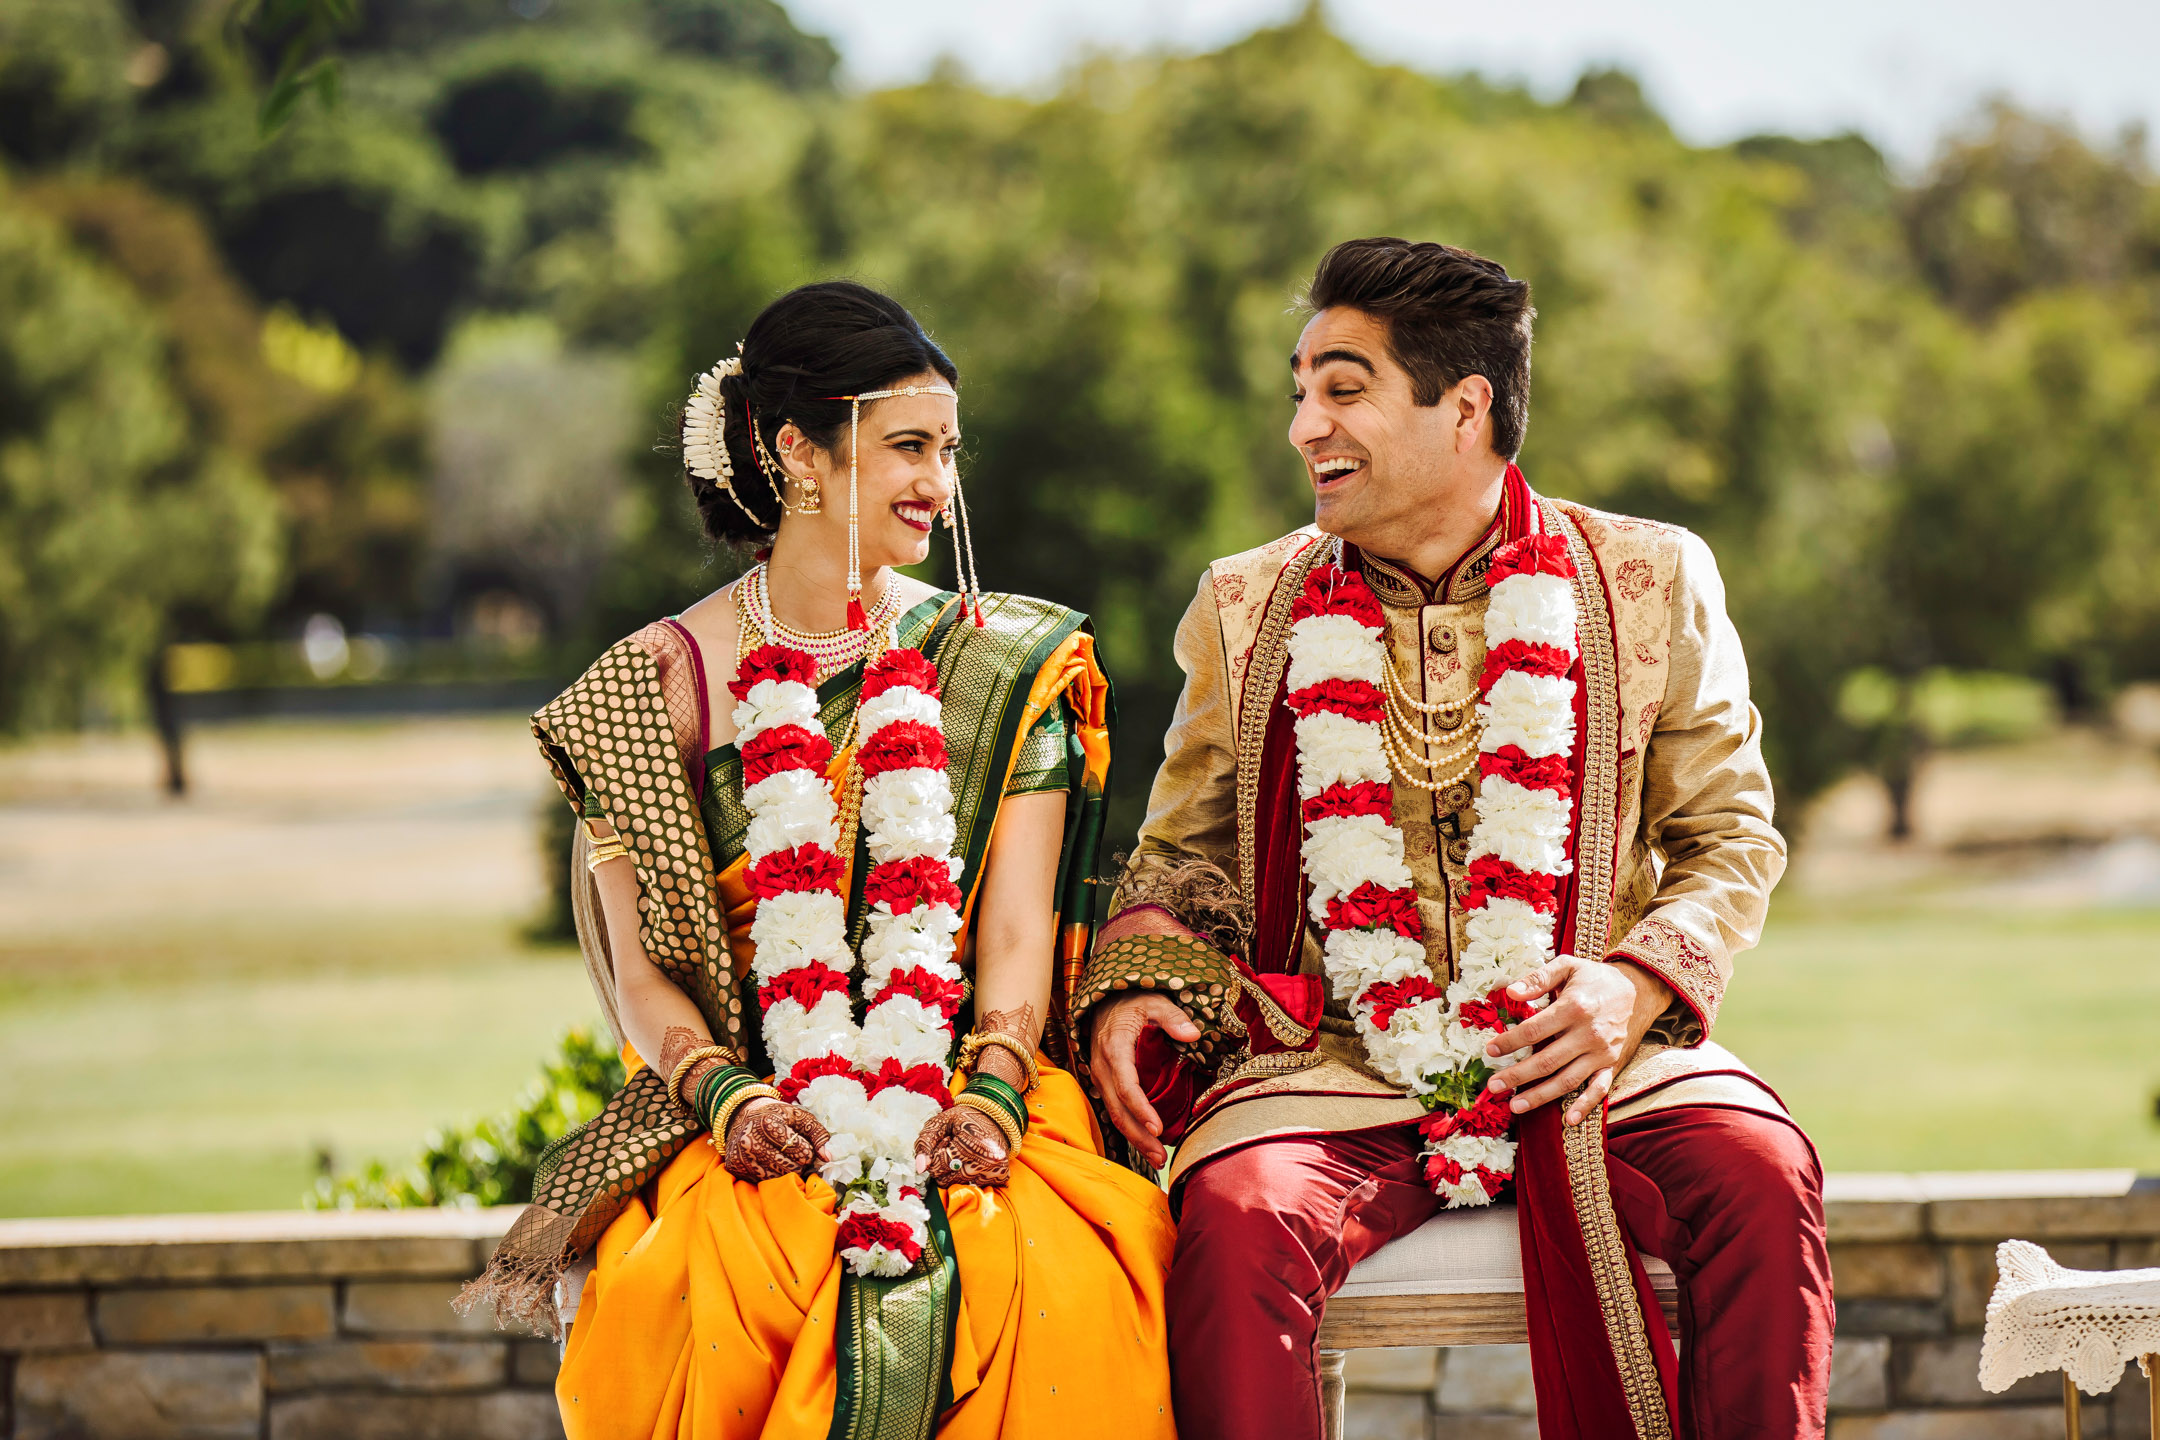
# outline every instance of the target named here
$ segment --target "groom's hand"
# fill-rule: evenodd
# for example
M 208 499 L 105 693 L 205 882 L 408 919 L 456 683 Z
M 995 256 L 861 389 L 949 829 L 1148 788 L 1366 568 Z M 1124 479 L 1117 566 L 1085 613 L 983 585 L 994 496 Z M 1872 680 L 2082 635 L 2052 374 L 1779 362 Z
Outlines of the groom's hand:
M 1167 1161 L 1167 1152 L 1159 1139 L 1162 1124 L 1138 1077 L 1135 1056 L 1140 1037 L 1149 1026 L 1159 1027 L 1174 1039 L 1188 1044 L 1201 1038 L 1199 1027 L 1171 1000 L 1153 992 L 1130 992 L 1104 1002 L 1094 1013 L 1090 1068 L 1114 1126 L 1152 1166 L 1159 1169 Z
M 1564 1117 L 1567 1125 L 1577 1124 L 1603 1102 L 1617 1073 L 1633 1055 L 1648 1029 L 1673 1001 L 1673 991 L 1658 977 L 1628 962 L 1595 962 L 1564 955 L 1509 987 L 1509 994 L 1524 1001 L 1551 993 L 1552 1003 L 1528 1020 L 1501 1034 L 1487 1049 L 1488 1056 L 1504 1055 L 1527 1046 L 1536 1046 L 1534 1053 L 1495 1075 L 1488 1084 L 1495 1091 L 1515 1091 L 1510 1108 L 1519 1115 L 1587 1086 Z

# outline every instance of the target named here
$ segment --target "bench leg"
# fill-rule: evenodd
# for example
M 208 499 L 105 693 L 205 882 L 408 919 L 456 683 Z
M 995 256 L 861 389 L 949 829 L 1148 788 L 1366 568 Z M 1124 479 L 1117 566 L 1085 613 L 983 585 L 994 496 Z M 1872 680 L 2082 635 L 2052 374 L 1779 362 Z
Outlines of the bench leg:
M 1344 1432 L 1345 1375 L 1346 1352 L 1338 1350 L 1322 1350 L 1317 1353 L 1321 1392 L 1321 1415 L 1325 1440 L 1342 1440 Z
M 2063 1380 L 2064 1407 L 2066 1440 L 2082 1440 L 2081 1413 L 2081 1397 L 2072 1378 L 2065 1372 Z

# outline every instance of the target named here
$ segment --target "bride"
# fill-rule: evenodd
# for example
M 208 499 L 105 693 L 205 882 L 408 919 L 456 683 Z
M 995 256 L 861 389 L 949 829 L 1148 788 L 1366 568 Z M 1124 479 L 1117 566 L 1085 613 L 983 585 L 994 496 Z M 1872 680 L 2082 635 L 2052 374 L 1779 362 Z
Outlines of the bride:
M 1042 600 L 977 590 L 958 475 L 957 369 L 897 302 L 859 285 L 831 281 L 774 300 L 732 357 L 701 377 L 684 416 L 685 473 L 709 536 L 762 557 L 740 580 L 619 642 L 535 718 L 535 732 L 580 823 L 579 931 L 603 1008 L 624 1044 L 630 1079 L 603 1113 L 543 1156 L 531 1204 L 463 1300 L 568 1334 L 556 1392 L 569 1436 L 792 1437 L 1171 1436 L 1162 1291 L 1173 1235 L 1163 1197 L 1150 1182 L 1110 1162 L 1078 1083 L 1057 1063 L 1065 993 L 1088 943 L 1107 765 L 1110 692 L 1081 615 Z M 957 594 L 897 573 L 926 559 L 937 520 L 953 528 Z

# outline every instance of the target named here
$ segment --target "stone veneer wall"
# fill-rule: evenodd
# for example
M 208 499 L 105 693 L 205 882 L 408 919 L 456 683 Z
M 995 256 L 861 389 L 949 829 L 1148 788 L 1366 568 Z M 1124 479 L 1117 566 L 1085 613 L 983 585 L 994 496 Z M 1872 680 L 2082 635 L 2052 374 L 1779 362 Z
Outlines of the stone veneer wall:
M 558 1436 L 552 1343 L 498 1332 L 486 1315 L 460 1320 L 447 1306 L 461 1281 L 477 1271 L 512 1216 L 510 1210 L 271 1214 L 0 1221 L 0 1436 L 21 1440 L 316 1440 L 524 1440 Z M 2044 1375 L 1995 1398 L 1977 1387 L 1978 1344 L 1999 1239 L 2032 1238 L 2069 1266 L 2117 1269 L 2160 1265 L 2160 1183 L 2119 1172 L 2034 1172 L 1990 1175 L 1831 1176 L 1828 1211 L 1840 1319 L 1833 1370 L 1831 1440 L 2053 1440 L 2062 1434 L 2059 1380 Z M 1526 1351 L 1518 1345 L 1449 1350 L 1366 1350 L 1350 1356 L 1349 1434 L 1369 1440 L 1527 1440 L 1535 1435 Z M 2094 1440 L 2149 1440 L 2144 1383 L 2133 1368 L 2111 1396 L 2085 1405 L 2086 1434 Z
M 1826 1211 L 1838 1312 L 1830 1397 L 1830 1440 L 2060 1440 L 2064 1433 L 2060 1375 L 2033 1376 L 1999 1397 L 1981 1390 L 1977 1377 L 1986 1305 L 1996 1279 L 1994 1249 L 2003 1238 L 2031 1239 L 2072 1268 L 2118 1269 L 2160 1266 L 2160 1177 L 2140 1178 L 2127 1171 L 1832 1175 L 1826 1180 Z M 1348 1356 L 1348 1440 L 1536 1440 L 1527 1346 L 1355 1351 Z M 2146 1383 L 2133 1363 L 2108 1397 L 2085 1399 L 2082 1412 L 2086 1440 L 2152 1440 Z
M 253 1214 L 0 1221 L 0 1438 L 40 1440 L 526 1440 L 562 1436 L 554 1399 L 555 1348 L 550 1341 L 501 1333 L 487 1314 L 458 1318 L 448 1301 L 479 1270 L 515 1211 L 503 1210 Z

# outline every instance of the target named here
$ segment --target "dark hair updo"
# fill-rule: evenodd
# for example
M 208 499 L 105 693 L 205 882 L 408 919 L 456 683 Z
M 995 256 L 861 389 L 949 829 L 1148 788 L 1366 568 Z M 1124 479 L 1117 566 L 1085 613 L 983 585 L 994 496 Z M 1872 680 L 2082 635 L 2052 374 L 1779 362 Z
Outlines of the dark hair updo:
M 723 436 L 732 466 L 733 499 L 721 484 L 684 471 L 707 535 L 717 542 L 746 545 L 770 543 L 783 515 L 776 436 L 790 420 L 818 446 L 836 454 L 852 410 L 846 397 L 890 388 L 911 377 L 932 371 L 957 388 L 958 369 L 903 306 L 886 295 L 851 281 L 827 281 L 799 287 L 771 302 L 751 324 L 741 348 L 742 371 L 719 382 L 725 410 Z M 773 465 L 770 474 L 760 464 L 751 428 L 753 420 Z

